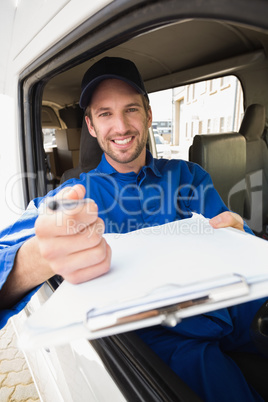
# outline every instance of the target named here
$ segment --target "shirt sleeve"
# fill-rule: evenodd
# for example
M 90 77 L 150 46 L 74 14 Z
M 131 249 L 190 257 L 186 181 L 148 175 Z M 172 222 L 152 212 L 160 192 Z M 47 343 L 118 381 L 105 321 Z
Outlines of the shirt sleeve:
M 193 178 L 191 182 L 190 190 L 188 194 L 188 199 L 187 201 L 189 210 L 194 212 L 199 213 L 208 218 L 211 218 L 225 211 L 229 210 L 221 198 L 214 186 L 210 175 L 202 168 L 198 165 L 194 164 L 189 164 L 190 171 L 192 169 Z M 248 226 L 244 221 L 244 230 L 248 233 L 253 234 L 252 230 Z
M 229 209 L 227 208 L 214 186 L 210 176 L 203 168 L 196 164 L 191 162 L 187 162 L 182 165 L 182 171 L 180 177 L 180 185 L 178 195 L 178 201 L 181 210 L 186 209 L 190 214 L 193 212 L 200 214 L 207 218 L 211 218 Z
M 37 207 L 40 199 L 36 199 L 31 202 L 26 210 L 17 222 L 0 232 L 0 289 L 1 289 L 13 267 L 15 258 L 18 251 L 24 242 L 35 234 L 34 226 L 38 213 Z M 32 296 L 37 291 L 38 287 L 30 292 L 14 306 L 8 310 L 0 310 L 0 328 L 4 326 L 9 318 L 23 309 Z

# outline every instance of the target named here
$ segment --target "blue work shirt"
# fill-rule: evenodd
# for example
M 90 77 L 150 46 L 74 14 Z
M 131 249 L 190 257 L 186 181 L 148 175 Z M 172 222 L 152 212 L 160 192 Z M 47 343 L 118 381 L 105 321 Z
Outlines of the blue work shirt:
M 86 197 L 93 198 L 99 208 L 99 216 L 104 220 L 106 233 L 116 232 L 124 233 L 145 227 L 167 223 L 172 221 L 191 217 L 192 212 L 200 213 L 207 217 L 211 218 L 227 209 L 213 186 L 210 176 L 197 164 L 175 160 L 154 159 L 148 151 L 146 164 L 137 175 L 133 172 L 127 173 L 119 173 L 107 162 L 104 156 L 96 169 L 89 173 L 81 174 L 79 182 L 86 187 Z M 72 184 L 78 183 L 76 180 L 72 180 Z M 65 185 L 71 184 L 67 181 Z
M 64 187 L 80 184 L 84 185 L 86 189 L 86 197 L 94 199 L 99 209 L 99 216 L 104 220 L 106 233 L 124 233 L 150 226 L 159 225 L 190 217 L 193 212 L 201 214 L 208 218 L 214 217 L 227 209 L 213 185 L 210 176 L 197 164 L 180 160 L 154 159 L 147 150 L 146 165 L 137 173 L 119 173 L 108 163 L 104 155 L 100 163 L 96 169 L 90 172 L 81 174 L 79 179 L 72 179 L 67 181 L 61 186 L 49 193 L 51 197 Z M 139 335 L 202 397 L 213 402 L 218 391 L 217 385 L 212 386 L 212 381 L 214 369 L 205 370 L 205 361 L 211 368 L 219 357 L 219 341 L 234 334 L 232 309 L 223 309 L 208 314 L 185 320 L 172 329 L 161 327 L 156 327 L 138 331 Z M 34 235 L 34 224 L 38 214 L 38 208 L 45 198 L 37 198 L 30 203 L 28 208 L 19 220 L 0 234 L 0 259 L 1 263 L 0 288 L 3 285 L 13 265 L 17 251 L 26 239 Z M 0 326 L 4 325 L 9 317 L 22 309 L 37 289 L 34 289 L 11 309 L 0 312 Z M 246 322 L 247 330 L 243 335 L 239 337 L 239 348 L 249 344 L 249 320 L 250 316 L 241 309 L 240 319 L 242 323 Z M 240 400 L 246 401 L 261 400 L 255 398 L 248 391 L 248 386 L 244 380 L 243 391 Z M 228 376 L 229 365 L 223 366 L 221 377 Z M 250 304 L 252 311 L 256 312 L 260 302 Z M 192 370 L 201 371 L 197 376 L 189 375 Z M 237 341 L 232 338 L 227 347 L 231 344 L 237 345 Z M 181 359 L 188 360 L 187 364 L 180 364 Z M 244 227 L 247 232 L 251 232 L 246 223 Z M 175 353 L 179 354 L 178 358 L 174 359 Z M 157 340 L 161 333 L 161 341 Z M 236 387 L 241 385 L 238 380 Z M 210 349 L 216 343 L 217 347 Z M 247 400 L 244 395 L 250 395 Z M 211 398 L 207 397 L 211 392 Z

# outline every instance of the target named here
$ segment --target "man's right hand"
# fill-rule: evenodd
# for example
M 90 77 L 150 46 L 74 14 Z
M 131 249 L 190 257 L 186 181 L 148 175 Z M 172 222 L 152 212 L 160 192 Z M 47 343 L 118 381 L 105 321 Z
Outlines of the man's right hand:
M 106 273 L 110 269 L 111 255 L 111 250 L 102 235 L 104 230 L 104 223 L 98 216 L 97 206 L 93 201 L 79 206 L 71 211 L 52 211 L 47 209 L 36 219 L 36 235 L 25 242 L 20 248 L 17 253 L 13 267 L 0 291 L 0 309 L 10 308 L 30 291 L 57 273 L 73 284 L 84 282 Z M 83 199 L 85 194 L 85 188 L 79 184 L 71 188 L 65 189 L 58 193 L 56 198 Z
M 35 226 L 36 232 L 36 238 L 41 256 L 48 264 L 53 274 L 58 274 L 71 283 L 80 283 L 92 279 L 105 273 L 109 270 L 111 259 L 111 249 L 103 237 L 104 229 L 104 223 L 98 216 L 98 208 L 94 201 L 90 201 L 86 203 L 79 204 L 71 210 L 63 210 L 51 211 L 47 207 L 41 215 L 37 218 Z M 76 186 L 64 189 L 57 194 L 56 199 L 83 199 L 85 195 L 85 189 L 81 184 Z

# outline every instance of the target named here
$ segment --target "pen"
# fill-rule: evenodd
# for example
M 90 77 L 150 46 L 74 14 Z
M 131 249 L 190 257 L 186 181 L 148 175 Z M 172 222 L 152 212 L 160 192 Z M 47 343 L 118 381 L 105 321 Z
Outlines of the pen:
M 75 200 L 65 199 L 49 199 L 46 204 L 49 209 L 53 211 L 58 211 L 71 210 L 79 206 L 89 202 L 92 202 L 93 200 L 89 198 L 86 198 L 82 199 Z

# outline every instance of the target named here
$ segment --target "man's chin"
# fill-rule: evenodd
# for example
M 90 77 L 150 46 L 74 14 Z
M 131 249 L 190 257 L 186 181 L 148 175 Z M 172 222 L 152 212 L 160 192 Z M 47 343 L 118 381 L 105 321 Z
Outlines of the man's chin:
M 127 164 L 132 162 L 136 160 L 134 159 L 136 159 L 138 158 L 134 156 L 130 157 L 126 155 L 127 156 L 125 156 L 119 155 L 121 156 L 117 156 L 111 157 L 115 162 L 123 164 Z
M 127 164 L 125 163 L 130 163 L 136 160 L 139 156 L 141 152 L 139 153 L 137 152 L 133 153 L 133 152 L 131 153 L 127 150 L 121 150 L 120 152 L 116 153 L 111 153 L 107 154 L 111 159 L 118 163 Z

